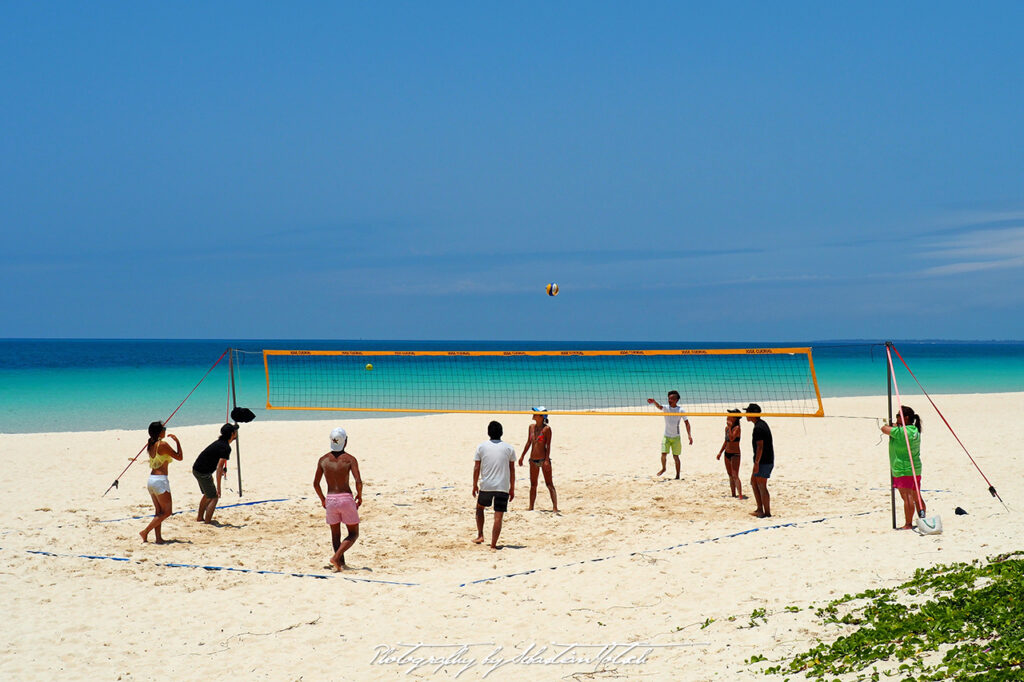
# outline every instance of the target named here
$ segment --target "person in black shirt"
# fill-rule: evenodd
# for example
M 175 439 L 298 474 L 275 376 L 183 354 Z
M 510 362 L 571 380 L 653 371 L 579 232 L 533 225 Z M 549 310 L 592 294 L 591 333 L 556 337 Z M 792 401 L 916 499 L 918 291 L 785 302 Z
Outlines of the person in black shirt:
M 193 466 L 193 473 L 199 485 L 202 495 L 198 508 L 197 521 L 211 524 L 221 490 L 221 478 L 226 473 L 227 463 L 231 453 L 231 444 L 237 436 L 237 425 L 226 423 L 221 428 L 219 438 L 204 449 L 197 458 Z M 212 477 L 216 472 L 216 484 Z
M 767 482 L 771 474 L 774 464 L 774 456 L 773 441 L 771 431 L 767 424 L 760 418 L 761 408 L 758 404 L 751 403 L 746 407 L 747 420 L 754 423 L 752 442 L 754 457 L 751 484 L 758 509 L 750 514 L 760 518 L 771 518 L 770 497 L 767 486 Z

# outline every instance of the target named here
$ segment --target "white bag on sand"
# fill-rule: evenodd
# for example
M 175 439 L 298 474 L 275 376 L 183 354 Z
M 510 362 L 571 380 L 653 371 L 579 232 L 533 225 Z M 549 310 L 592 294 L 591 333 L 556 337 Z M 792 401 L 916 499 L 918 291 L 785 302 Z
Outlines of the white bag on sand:
M 925 535 L 941 534 L 943 529 L 941 519 L 938 515 L 930 517 L 918 517 L 916 520 L 916 529 L 920 534 Z

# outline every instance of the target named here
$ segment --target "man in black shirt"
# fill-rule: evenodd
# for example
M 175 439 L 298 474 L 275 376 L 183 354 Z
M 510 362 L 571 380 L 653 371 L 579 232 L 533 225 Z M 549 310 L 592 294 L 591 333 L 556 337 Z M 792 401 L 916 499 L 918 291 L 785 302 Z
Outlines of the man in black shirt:
M 202 497 L 198 507 L 197 521 L 210 524 L 220 495 L 222 476 L 226 473 L 227 461 L 230 457 L 231 451 L 230 443 L 236 439 L 238 425 L 227 423 L 221 427 L 219 438 L 204 449 L 197 458 L 193 466 L 193 474 L 197 480 L 202 493 Z M 213 475 L 216 471 L 216 483 L 214 483 Z
M 751 514 L 759 518 L 771 517 L 770 500 L 767 483 L 774 465 L 774 452 L 772 435 L 769 426 L 760 418 L 761 408 L 758 404 L 750 403 L 745 410 L 748 414 L 747 420 L 754 423 L 752 442 L 754 457 L 751 485 L 754 492 L 757 507 L 756 511 Z

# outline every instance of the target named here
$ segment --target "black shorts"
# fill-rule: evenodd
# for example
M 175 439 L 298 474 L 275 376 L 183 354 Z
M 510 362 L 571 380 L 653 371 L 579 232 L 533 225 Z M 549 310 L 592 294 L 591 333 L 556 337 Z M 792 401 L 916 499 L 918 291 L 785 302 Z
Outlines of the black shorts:
M 200 473 L 193 469 L 193 474 L 198 483 L 203 496 L 213 499 L 217 499 L 218 497 L 216 486 L 213 479 L 213 475 Z
M 494 491 L 481 491 L 478 496 L 478 504 L 483 507 L 490 507 L 493 499 L 494 505 L 494 511 L 503 513 L 507 511 L 509 499 L 509 494 L 504 492 Z

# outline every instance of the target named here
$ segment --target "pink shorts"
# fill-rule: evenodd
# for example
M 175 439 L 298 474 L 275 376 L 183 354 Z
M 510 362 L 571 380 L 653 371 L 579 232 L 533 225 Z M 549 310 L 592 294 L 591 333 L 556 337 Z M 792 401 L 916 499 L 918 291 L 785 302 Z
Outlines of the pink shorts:
M 347 525 L 355 525 L 359 523 L 359 517 L 355 501 L 351 493 L 338 493 L 336 494 L 327 494 L 325 503 L 326 517 L 327 524 L 332 525 L 340 523 Z
M 901 476 L 893 479 L 893 489 L 916 489 L 920 487 L 921 476 Z

